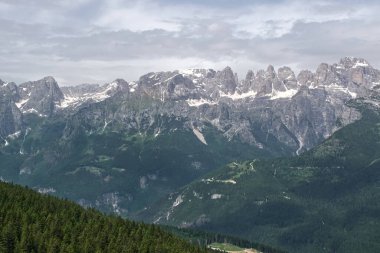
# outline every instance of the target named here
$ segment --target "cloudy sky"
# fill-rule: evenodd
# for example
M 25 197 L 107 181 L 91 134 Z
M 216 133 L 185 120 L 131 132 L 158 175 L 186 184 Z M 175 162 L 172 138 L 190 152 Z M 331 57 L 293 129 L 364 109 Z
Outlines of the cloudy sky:
M 36 80 L 48 75 L 54 76 L 61 85 L 73 85 L 81 83 L 104 83 L 121 77 L 129 81 L 136 80 L 142 74 L 153 71 L 193 68 L 209 68 L 220 69 L 229 65 L 243 78 L 248 69 L 258 70 L 272 63 L 276 68 L 286 65 L 291 67 L 296 71 L 307 69 L 315 70 L 320 62 L 334 63 L 344 56 L 356 56 L 365 58 L 375 67 L 380 68 L 380 2 L 375 0 L 306 1 L 284 0 L 115 0 L 0 0 L 0 78 L 7 81 L 21 82 L 28 80 Z

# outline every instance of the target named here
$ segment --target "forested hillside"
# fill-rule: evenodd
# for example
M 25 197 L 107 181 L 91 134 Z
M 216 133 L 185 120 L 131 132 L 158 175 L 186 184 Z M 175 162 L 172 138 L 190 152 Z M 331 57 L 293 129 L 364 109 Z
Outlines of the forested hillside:
M 57 253 L 62 252 L 129 252 L 133 253 L 140 252 L 207 252 L 207 250 L 196 247 L 183 240 L 178 238 L 156 226 L 128 221 L 118 217 L 108 216 L 92 209 L 87 210 L 67 200 L 60 200 L 55 197 L 43 195 L 22 187 L 0 182 L 0 252 L 36 252 L 40 253 L 47 252 Z
M 254 160 L 231 163 L 182 189 L 143 214 L 147 217 L 154 217 L 152 221 L 173 226 L 192 227 L 203 230 L 233 235 L 292 252 L 309 253 L 335 252 L 339 253 L 380 252 L 380 191 L 380 113 L 378 104 L 369 103 L 365 100 L 353 101 L 350 105 L 361 111 L 362 119 L 339 130 L 319 146 L 297 157 L 266 160 Z

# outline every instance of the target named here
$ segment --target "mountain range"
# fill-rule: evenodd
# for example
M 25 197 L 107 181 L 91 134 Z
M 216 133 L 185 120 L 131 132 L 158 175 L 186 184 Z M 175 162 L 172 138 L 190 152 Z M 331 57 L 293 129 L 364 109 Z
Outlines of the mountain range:
M 348 166 L 344 161 L 355 162 L 354 153 L 346 151 L 349 142 L 359 141 L 370 133 L 377 124 L 378 94 L 380 87 L 380 72 L 362 58 L 345 57 L 335 64 L 321 63 L 315 72 L 304 70 L 297 75 L 288 67 L 281 67 L 277 71 L 271 65 L 265 70 L 249 71 L 244 79 L 240 80 L 231 68 L 227 67 L 220 71 L 209 69 L 194 69 L 149 73 L 132 82 L 119 79 L 103 85 L 87 84 L 69 87 L 60 87 L 52 76 L 20 84 L 0 81 L 0 179 L 29 186 L 43 193 L 49 193 L 71 199 L 86 207 L 93 207 L 127 217 L 158 223 L 187 227 L 201 227 L 208 230 L 228 233 L 294 251 L 294 246 L 311 253 L 314 245 L 336 250 L 352 246 L 321 238 L 321 243 L 302 238 L 302 234 L 316 238 L 301 229 L 318 225 L 314 213 L 316 204 L 310 204 L 311 199 L 327 208 L 315 211 L 323 213 L 329 210 L 340 212 L 349 205 L 347 198 L 340 208 L 323 199 L 340 187 L 349 188 L 345 175 L 365 176 L 356 171 L 376 165 L 376 154 L 364 156 L 355 166 Z M 378 135 L 372 134 L 368 143 L 356 148 L 358 154 L 364 153 L 365 145 L 377 145 Z M 344 186 L 325 183 L 342 178 Z M 363 134 L 352 139 L 350 130 Z M 347 190 L 342 196 L 358 196 Z M 324 188 L 321 194 L 314 192 L 318 187 Z M 327 214 L 323 216 L 332 219 L 337 216 Z M 272 210 L 285 210 L 282 215 Z M 342 225 L 330 226 L 331 231 Z M 356 205 L 360 198 L 352 197 Z M 233 226 L 236 217 L 242 218 Z M 320 234 L 330 234 L 321 229 Z M 296 241 L 293 246 L 288 241 Z
M 41 117 L 50 118 L 60 114 L 68 117 L 70 122 L 65 126 L 65 137 L 69 137 L 74 118 L 86 113 L 84 129 L 88 131 L 97 131 L 100 125 L 119 130 L 147 132 L 156 122 L 154 116 L 159 115 L 185 119 L 185 127 L 200 131 L 207 124 L 221 133 L 229 140 L 234 139 L 262 149 L 271 149 L 268 138 L 272 137 L 287 150 L 294 153 L 309 149 L 329 136 L 340 127 L 351 123 L 361 116 L 358 112 L 350 109 L 344 105 L 345 101 L 359 97 L 367 97 L 373 89 L 378 89 L 380 84 L 380 72 L 363 59 L 346 57 L 337 64 L 320 64 L 316 72 L 302 71 L 296 76 L 290 68 L 282 67 L 276 72 L 271 64 L 266 70 L 249 71 L 245 79 L 239 81 L 236 74 L 228 67 L 219 72 L 209 69 L 194 69 L 181 71 L 149 73 L 141 77 L 138 81 L 128 83 L 120 78 L 106 85 L 83 85 L 60 88 L 54 78 L 46 77 L 41 80 L 18 85 L 1 81 L 2 105 L 0 133 L 3 139 L 28 127 L 23 118 L 23 114 L 35 114 Z M 132 101 L 141 108 L 132 108 L 121 103 Z M 112 111 L 105 104 L 118 104 L 119 106 Z M 159 127 L 155 126 L 154 132 L 159 133 Z M 100 105 L 98 110 L 94 104 Z M 134 114 L 130 115 L 131 110 Z

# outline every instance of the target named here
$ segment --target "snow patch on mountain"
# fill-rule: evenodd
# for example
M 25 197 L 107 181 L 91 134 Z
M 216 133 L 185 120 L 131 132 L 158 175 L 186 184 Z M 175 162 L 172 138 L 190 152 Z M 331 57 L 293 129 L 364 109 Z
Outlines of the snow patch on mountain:
M 4 138 L 0 136 L 0 137 L 4 142 L 4 146 L 8 146 L 9 144 L 9 143 L 6 138 Z
M 14 133 L 7 136 L 6 138 L 9 139 L 13 140 L 17 138 L 21 135 L 21 131 L 18 131 Z
M 272 93 L 271 97 L 270 98 L 271 100 L 280 99 L 288 98 L 288 99 L 293 97 L 298 91 L 297 89 L 288 89 L 290 90 L 282 91 L 278 91 L 274 90 Z
M 172 205 L 173 208 L 179 206 L 182 202 L 183 204 L 183 196 L 181 195 L 179 195 L 176 199 Z
M 78 103 L 82 103 L 85 98 L 81 97 L 77 97 L 65 96 L 65 99 L 57 106 L 61 108 L 66 108 L 70 106 L 74 106 L 78 104 Z
M 24 105 L 29 101 L 29 96 L 28 98 L 18 101 L 20 102 L 15 103 L 17 107 L 21 110 Z M 29 95 L 30 97 L 30 94 Z
M 132 94 L 133 93 L 137 90 L 138 86 L 139 85 L 135 82 L 130 82 L 129 85 L 129 90 Z
M 154 137 L 156 138 L 160 135 L 161 131 L 161 128 L 159 128 L 155 130 Z
M 183 70 L 179 70 L 179 73 L 183 75 L 192 76 L 198 77 L 199 78 L 203 76 L 203 74 L 198 70 L 200 69 L 185 69 Z
M 118 87 L 118 83 L 116 82 L 112 82 L 112 83 L 99 87 L 96 92 L 87 92 L 82 94 L 69 91 L 65 91 L 64 94 L 64 100 L 60 102 L 57 106 L 59 108 L 63 109 L 69 107 L 75 107 L 79 106 L 85 102 L 88 101 L 99 102 L 103 101 L 108 98 L 116 91 Z
M 223 195 L 221 194 L 212 194 L 211 197 L 212 200 L 221 199 Z
M 27 110 L 22 110 L 23 113 L 37 114 L 39 117 L 47 117 L 47 115 L 39 113 L 36 109 L 32 108 Z
M 203 135 L 197 128 L 193 127 L 193 132 L 198 139 L 198 140 L 202 142 L 203 144 L 208 145 L 206 141 L 204 136 Z
M 233 94 L 226 94 L 222 92 L 220 92 L 220 97 L 225 97 L 229 98 L 233 100 L 238 100 L 248 98 L 255 98 L 257 92 L 253 91 L 249 91 L 245 93 L 240 93 L 236 92 Z
M 207 184 L 211 183 L 215 183 L 213 182 L 217 183 L 232 184 L 236 184 L 236 181 L 232 179 L 222 180 L 218 180 L 213 178 L 209 178 L 207 179 L 202 179 L 201 181 Z
M 350 91 L 348 87 L 343 87 L 335 83 L 332 84 L 327 86 L 325 86 L 323 87 L 327 90 L 333 91 L 331 92 L 339 91 L 345 93 L 349 95 L 354 99 L 358 96 L 356 92 Z
M 190 107 L 197 107 L 201 106 L 205 104 L 211 105 L 215 105 L 218 103 L 211 100 L 209 100 L 202 98 L 200 99 L 187 99 L 186 101 Z
M 299 155 L 300 155 L 301 152 L 304 146 L 304 141 L 302 136 L 301 135 L 298 139 L 299 142 L 299 146 L 297 150 L 296 149 L 296 154 Z
M 19 175 L 30 175 L 32 174 L 32 170 L 28 167 L 24 167 L 19 170 Z
M 357 62 L 356 62 L 354 66 L 353 67 L 353 68 L 362 67 L 367 67 L 370 65 L 364 61 L 359 61 Z

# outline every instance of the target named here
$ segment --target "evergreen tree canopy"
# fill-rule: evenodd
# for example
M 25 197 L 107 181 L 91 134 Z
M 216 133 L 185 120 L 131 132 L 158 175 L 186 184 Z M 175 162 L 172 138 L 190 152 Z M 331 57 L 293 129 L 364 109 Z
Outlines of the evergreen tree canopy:
M 202 249 L 174 236 L 158 227 L 125 220 L 119 217 L 105 215 L 93 209 L 85 209 L 69 200 L 61 200 L 55 197 L 39 194 L 29 189 L 6 183 L 0 182 L 0 252 L 36 252 L 40 253 L 49 252 L 55 253 L 94 252 L 128 252 L 133 253 L 142 252 L 146 253 L 153 252 L 168 253 L 189 252 L 207 252 L 206 248 Z

